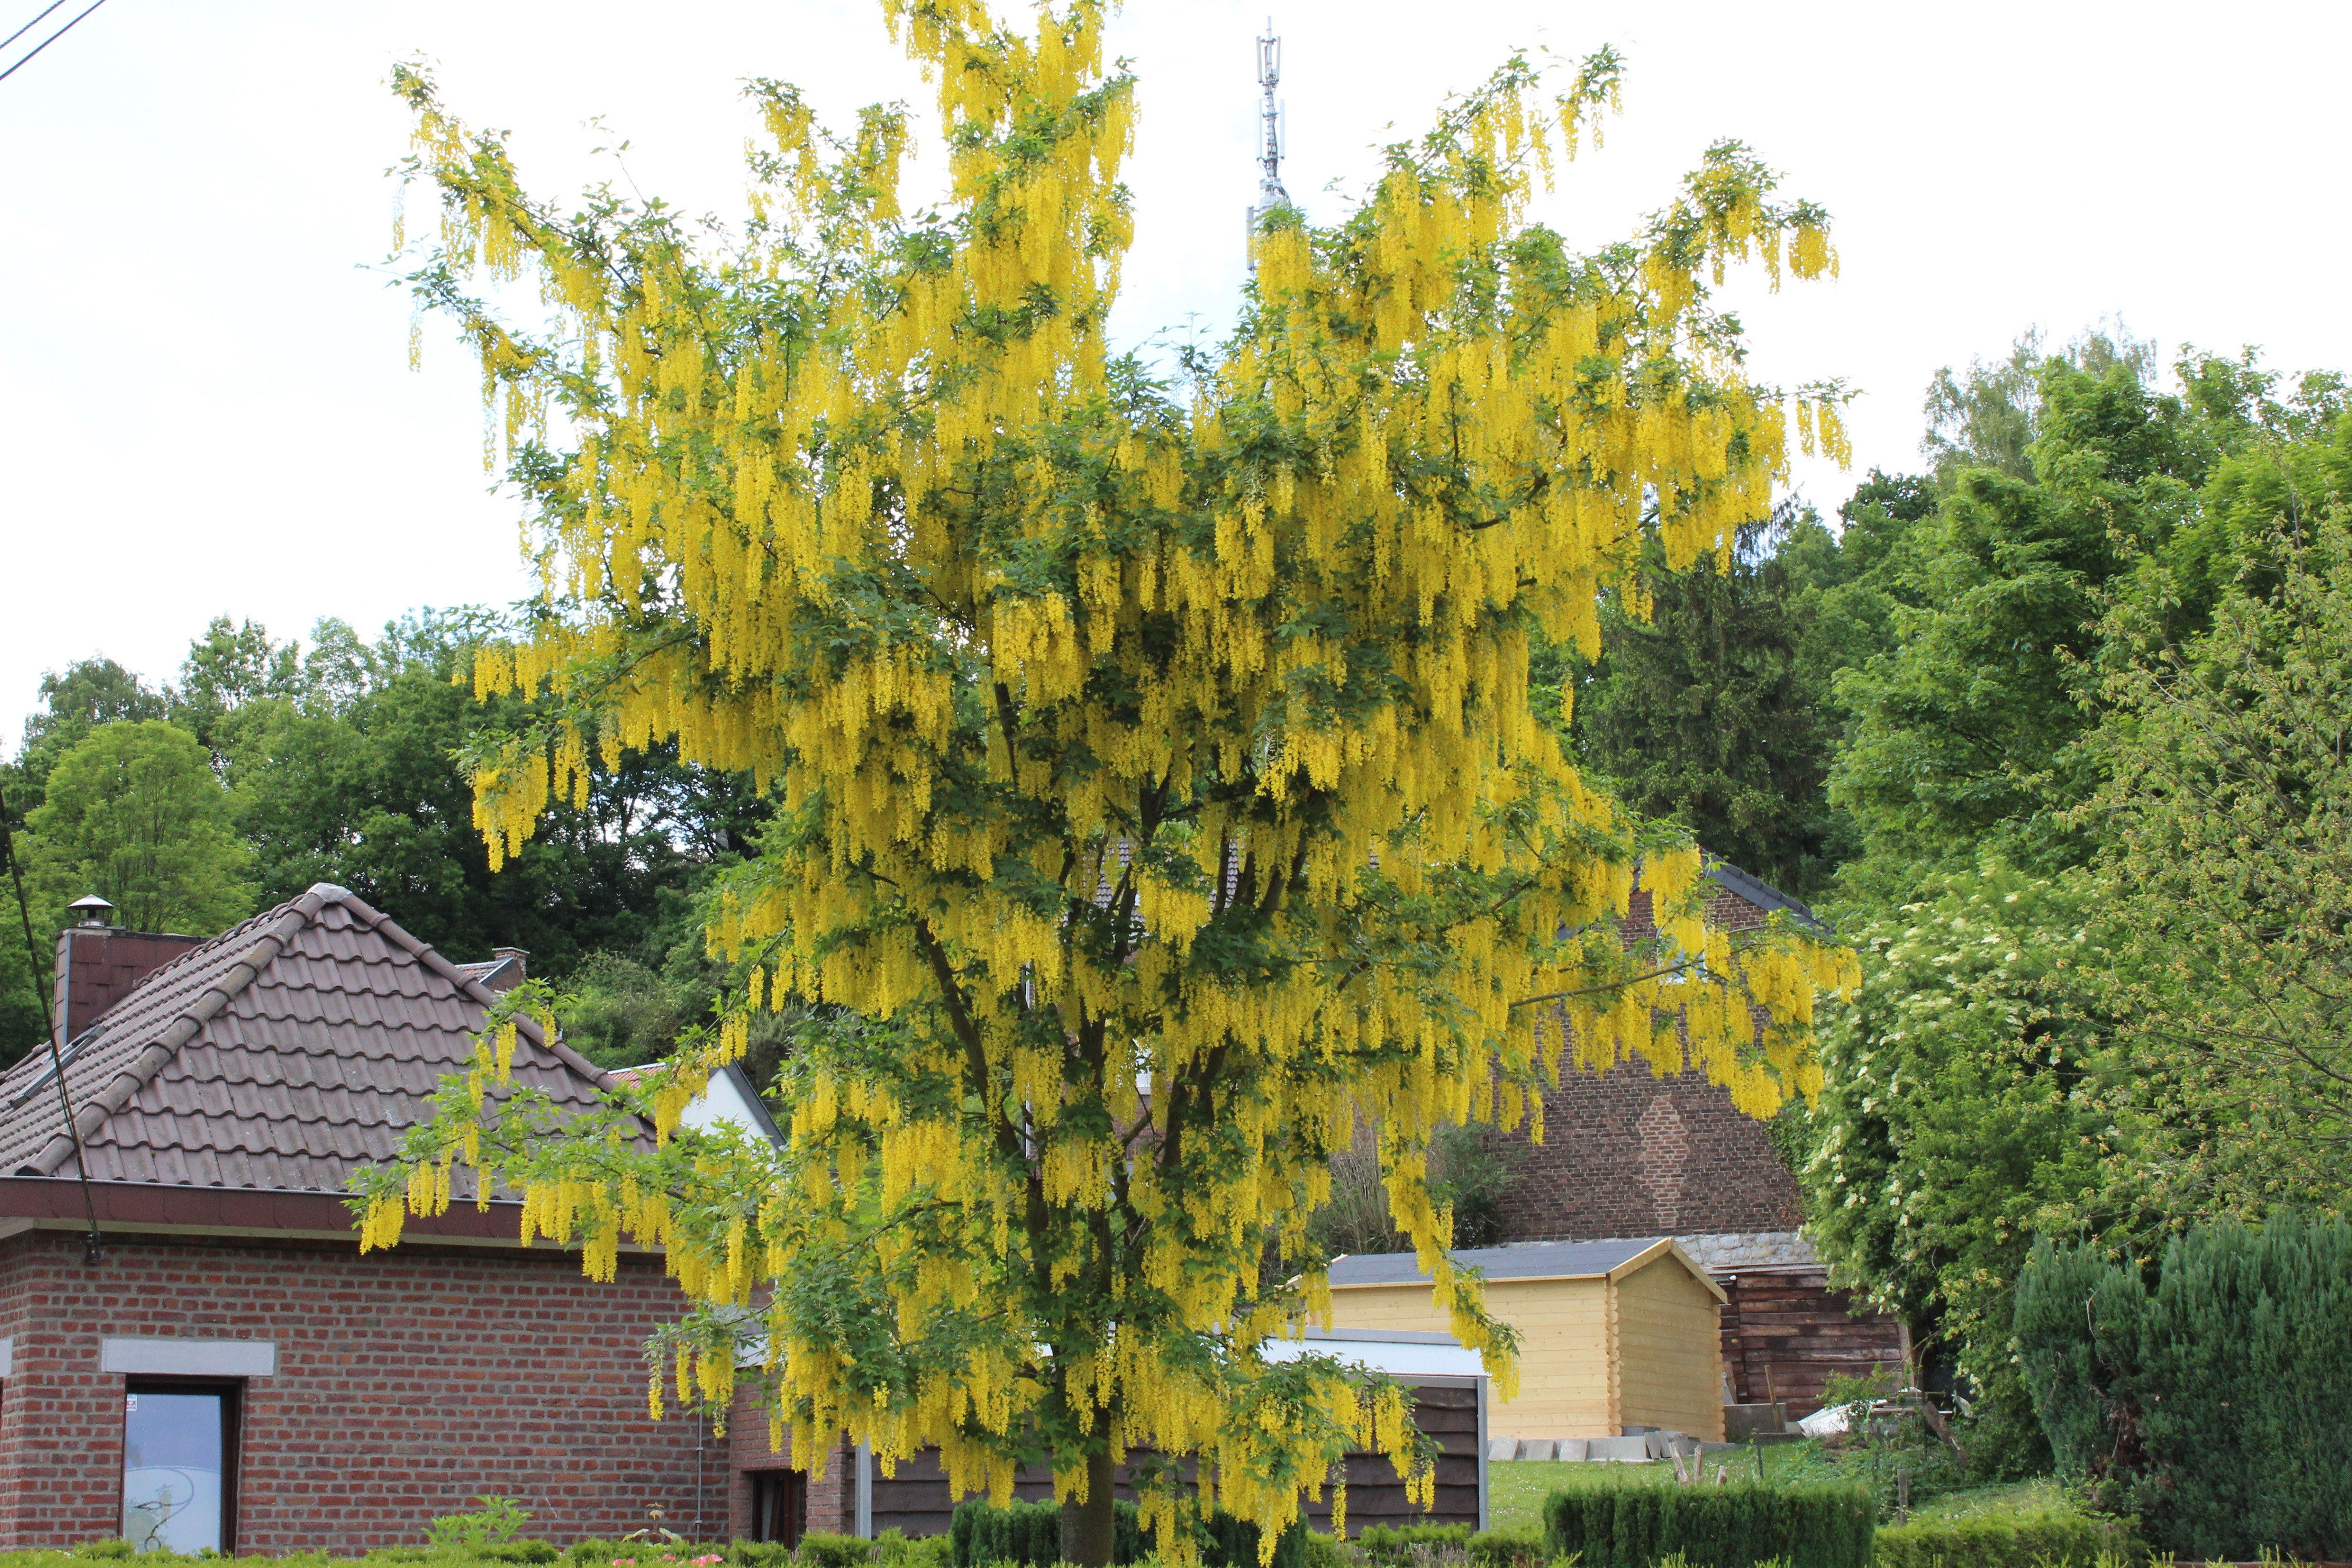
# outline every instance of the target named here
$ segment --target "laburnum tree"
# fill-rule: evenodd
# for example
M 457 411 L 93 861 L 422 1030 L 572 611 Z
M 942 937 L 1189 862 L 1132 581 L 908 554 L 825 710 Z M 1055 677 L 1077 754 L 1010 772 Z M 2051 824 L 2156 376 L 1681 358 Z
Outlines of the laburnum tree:
M 1783 393 L 1744 380 L 1738 325 L 1707 301 L 1731 263 L 1815 277 L 1832 264 L 1822 212 L 1776 199 L 1774 176 L 1743 146 L 1725 142 L 1634 239 L 1580 255 L 1522 210 L 1617 91 L 1613 53 L 1557 80 L 1515 58 L 1387 162 L 1344 224 L 1268 214 L 1237 328 L 1172 391 L 1105 337 L 1131 222 L 1118 172 L 1135 119 L 1135 78 L 1102 63 L 1102 5 L 1079 0 L 1014 29 L 968 0 L 884 0 L 891 29 L 934 83 L 950 188 L 936 207 L 901 193 L 914 117 L 879 107 L 835 137 L 788 86 L 751 85 L 767 128 L 747 223 L 724 231 L 598 192 L 573 215 L 526 193 L 499 139 L 465 130 L 414 70 L 395 79 L 417 118 L 411 176 L 438 190 L 441 233 L 415 287 L 471 341 L 536 517 L 546 591 L 529 638 L 477 658 L 478 692 L 531 691 L 555 717 L 473 755 L 478 821 L 497 853 L 511 853 L 590 757 L 672 742 L 687 761 L 756 774 L 777 815 L 713 904 L 709 939 L 740 975 L 724 1024 L 678 1054 L 650 1100 L 663 1146 L 644 1147 L 628 1105 L 565 1124 L 502 1080 L 515 1019 L 488 1032 L 479 1066 L 358 1198 L 371 1247 L 466 1192 L 520 1191 L 529 1231 L 582 1245 L 588 1271 L 609 1275 L 623 1239 L 658 1246 L 698 1309 L 671 1338 L 680 1396 L 727 1406 L 745 1345 L 758 1345 L 764 1407 L 805 1455 L 845 1428 L 886 1465 L 936 1446 L 956 1488 L 1006 1493 L 1018 1465 L 1051 1465 L 1074 1562 L 1108 1561 L 1114 1468 L 1125 1465 L 1163 1552 L 1189 1556 L 1196 1511 L 1221 1507 L 1276 1540 L 1351 1448 L 1386 1451 L 1425 1498 L 1433 1472 L 1398 1391 L 1323 1357 L 1266 1354 L 1329 1304 L 1308 1222 L 1357 1124 L 1373 1124 L 1390 1203 L 1458 1331 L 1508 1385 L 1515 1341 L 1446 1255 L 1452 1216 L 1429 1196 L 1427 1148 L 1441 1128 L 1527 1121 L 1560 1061 L 1697 1063 L 1756 1114 L 1817 1086 L 1809 1025 L 1816 994 L 1853 983 L 1851 956 L 1781 924 L 1737 937 L 1705 927 L 1698 850 L 1587 788 L 1528 698 L 1529 648 L 1544 638 L 1598 652 L 1597 594 L 1638 594 L 1645 539 L 1677 570 L 1727 557 L 1740 524 L 1764 515 L 1792 432 L 1842 447 L 1834 386 Z M 788 1147 L 671 1133 L 684 1104 L 775 1008 L 808 1009 L 782 1078 Z M 525 331 L 475 291 L 475 277 L 536 282 L 555 319 Z M 1636 867 L 1656 909 L 1655 935 L 1625 940 Z

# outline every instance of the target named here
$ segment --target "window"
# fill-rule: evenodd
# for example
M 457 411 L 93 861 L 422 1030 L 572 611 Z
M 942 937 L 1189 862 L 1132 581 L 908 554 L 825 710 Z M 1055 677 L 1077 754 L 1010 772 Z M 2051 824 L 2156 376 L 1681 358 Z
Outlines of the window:
M 131 1380 L 126 1388 L 121 1532 L 136 1551 L 166 1551 L 185 1555 L 207 1549 L 230 1552 L 234 1546 L 235 1445 L 239 1387 L 235 1385 Z
M 751 1492 L 751 1514 L 749 1535 L 751 1540 L 797 1546 L 806 1526 L 806 1478 L 804 1472 L 794 1469 L 750 1471 Z

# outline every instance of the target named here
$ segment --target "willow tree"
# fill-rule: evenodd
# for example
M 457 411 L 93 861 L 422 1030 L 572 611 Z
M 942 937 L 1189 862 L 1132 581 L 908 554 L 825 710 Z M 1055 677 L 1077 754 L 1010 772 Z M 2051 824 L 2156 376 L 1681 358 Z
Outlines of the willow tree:
M 485 1056 L 364 1202 L 370 1245 L 493 1176 L 526 1195 L 526 1226 L 583 1246 L 590 1272 L 610 1271 L 623 1239 L 660 1246 L 698 1312 L 674 1339 L 682 1396 L 727 1402 L 747 1313 L 764 1316 L 760 1400 L 803 1455 L 845 1428 L 886 1464 L 936 1445 L 957 1487 L 1006 1491 L 1017 1464 L 1051 1463 L 1077 1562 L 1108 1560 L 1113 1467 L 1136 1474 L 1163 1550 L 1183 1555 L 1191 1511 L 1217 1505 L 1278 1533 L 1349 1448 L 1386 1450 L 1425 1497 L 1433 1474 L 1393 1388 L 1263 1349 L 1328 1307 L 1325 1266 L 1306 1228 L 1358 1122 L 1374 1124 L 1389 1199 L 1459 1333 L 1508 1385 L 1514 1342 L 1446 1254 L 1451 1219 L 1425 1180 L 1429 1139 L 1450 1124 L 1524 1124 L 1559 1062 L 1697 1064 L 1758 1115 L 1813 1087 L 1812 1000 L 1851 979 L 1848 956 L 1780 925 L 1736 938 L 1705 927 L 1698 851 L 1586 786 L 1527 693 L 1538 638 L 1598 650 L 1597 594 L 1638 595 L 1645 537 L 1677 570 L 1724 560 L 1739 525 L 1763 516 L 1794 424 L 1838 446 L 1834 388 L 1790 395 L 1744 380 L 1737 324 L 1707 305 L 1728 263 L 1816 276 L 1832 260 L 1818 209 L 1776 202 L 1769 172 L 1726 142 L 1634 239 L 1580 256 L 1522 209 L 1615 95 L 1619 60 L 1604 51 L 1561 81 L 1517 58 L 1387 160 L 1352 217 L 1327 230 L 1286 209 L 1264 220 L 1237 327 L 1172 388 L 1106 339 L 1131 221 L 1118 170 L 1135 119 L 1135 79 L 1103 64 L 1100 0 L 1004 27 L 971 0 L 884 0 L 891 30 L 934 83 L 949 194 L 919 210 L 901 193 L 915 119 L 880 107 L 834 136 L 788 86 L 751 84 L 772 143 L 754 153 L 750 218 L 727 230 L 599 193 L 574 216 L 526 193 L 499 139 L 466 131 L 414 71 L 396 78 L 417 119 L 412 175 L 438 190 L 441 233 L 417 293 L 462 325 L 536 518 L 544 594 L 528 635 L 478 659 L 478 691 L 533 693 L 546 720 L 474 756 L 477 817 L 496 855 L 511 853 L 551 800 L 583 789 L 590 755 L 673 742 L 689 761 L 755 774 L 777 808 L 758 854 L 719 890 L 709 938 L 740 975 L 725 1022 L 677 1058 L 652 1107 L 664 1134 L 764 1007 L 810 1009 L 783 1079 L 791 1139 L 780 1153 L 683 1134 L 656 1154 L 632 1147 L 621 1112 L 560 1128 Z M 526 332 L 471 291 L 475 277 L 536 282 L 553 320 Z M 1638 862 L 1655 925 L 1626 924 Z

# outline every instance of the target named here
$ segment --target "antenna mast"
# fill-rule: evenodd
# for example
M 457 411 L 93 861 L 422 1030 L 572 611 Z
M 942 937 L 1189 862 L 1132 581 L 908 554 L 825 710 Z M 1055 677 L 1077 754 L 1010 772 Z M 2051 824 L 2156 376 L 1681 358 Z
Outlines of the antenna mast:
M 1276 210 L 1294 206 L 1279 178 L 1279 167 L 1282 152 L 1282 121 L 1275 93 L 1280 78 L 1281 40 L 1274 34 L 1270 16 L 1265 33 L 1256 40 L 1257 80 L 1263 91 L 1261 114 L 1262 127 L 1259 159 L 1262 171 L 1258 202 L 1248 210 L 1248 234 L 1255 237 L 1260 217 Z M 1250 271 L 1255 272 L 1254 254 L 1249 261 Z

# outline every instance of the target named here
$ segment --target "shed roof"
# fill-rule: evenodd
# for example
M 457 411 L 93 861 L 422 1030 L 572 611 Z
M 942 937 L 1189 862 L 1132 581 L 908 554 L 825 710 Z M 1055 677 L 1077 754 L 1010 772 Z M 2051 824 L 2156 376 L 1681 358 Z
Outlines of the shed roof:
M 390 1159 L 405 1128 L 423 1118 L 442 1075 L 465 1071 L 494 994 L 463 967 L 454 964 L 347 890 L 323 883 L 161 967 L 64 1048 L 66 1076 L 91 1180 L 288 1192 L 341 1192 L 354 1169 Z M 36 1051 L 0 1078 L 0 1175 L 70 1177 L 75 1168 L 47 1051 Z M 609 1077 L 525 1019 L 513 1063 L 515 1082 L 544 1092 L 559 1107 L 588 1109 Z
M 1528 1243 L 1480 1249 L 1457 1249 L 1449 1254 L 1457 1267 L 1475 1267 L 1489 1281 L 1616 1278 L 1671 1256 L 1719 1298 L 1723 1293 L 1703 1269 L 1670 1237 L 1580 1241 Z M 1431 1283 L 1412 1252 L 1349 1256 L 1334 1260 L 1328 1275 L 1334 1290 Z

